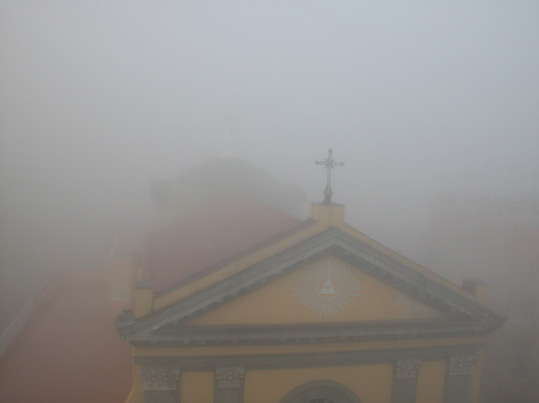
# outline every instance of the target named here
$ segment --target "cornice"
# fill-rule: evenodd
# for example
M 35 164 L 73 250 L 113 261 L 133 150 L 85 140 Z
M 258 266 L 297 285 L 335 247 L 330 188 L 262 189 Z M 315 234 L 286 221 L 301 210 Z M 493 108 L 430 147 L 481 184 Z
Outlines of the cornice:
M 483 344 L 471 344 L 467 345 L 431 347 L 423 348 L 391 349 L 363 350 L 331 352 L 283 354 L 275 354 L 198 356 L 167 357 L 135 357 L 134 361 L 137 365 L 166 367 L 189 371 L 212 370 L 217 367 L 226 367 L 232 364 L 247 370 L 255 370 L 283 368 L 328 367 L 352 365 L 360 365 L 386 363 L 394 363 L 398 360 L 407 360 L 418 359 L 423 361 L 442 360 L 449 360 L 453 357 L 474 354 L 482 349 Z
M 475 322 L 453 322 L 425 321 L 427 322 L 398 323 L 393 322 L 381 323 L 336 323 L 316 325 L 283 325 L 261 326 L 203 326 L 199 327 L 178 325 L 152 333 L 151 338 L 132 336 L 126 338 L 135 346 L 160 346 L 164 347 L 179 346 L 223 346 L 227 345 L 300 344 L 334 343 L 399 340 L 458 337 L 478 335 L 482 335 L 494 330 L 483 324 Z
M 136 320 L 128 315 L 120 316 L 117 322 L 118 331 L 127 341 L 152 343 L 171 340 L 171 335 L 165 332 L 166 328 L 174 328 L 176 333 L 181 334 L 181 326 L 188 321 L 270 282 L 286 275 L 312 261 L 331 254 L 411 297 L 443 313 L 451 322 L 450 327 L 442 326 L 437 331 L 431 327 L 417 331 L 409 337 L 423 337 L 434 332 L 444 335 L 486 333 L 501 326 L 503 319 L 476 303 L 472 300 L 377 250 L 339 229 L 330 228 L 234 275 L 197 292 L 175 303 Z M 255 336 L 251 333 L 235 334 L 239 338 L 262 340 L 262 336 Z M 368 337 L 363 327 L 359 327 L 353 337 Z M 385 335 L 381 328 L 372 333 L 379 337 Z M 220 332 L 215 337 L 220 337 L 226 333 Z M 200 334 L 202 341 L 207 337 Z M 395 334 L 389 337 L 399 337 Z

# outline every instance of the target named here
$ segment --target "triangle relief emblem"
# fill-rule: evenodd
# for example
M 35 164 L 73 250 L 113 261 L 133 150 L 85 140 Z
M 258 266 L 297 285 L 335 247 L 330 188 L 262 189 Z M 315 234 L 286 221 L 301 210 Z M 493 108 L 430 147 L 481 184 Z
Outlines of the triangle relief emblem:
M 330 317 L 343 310 L 351 303 L 357 299 L 364 288 L 359 278 L 357 273 L 344 265 L 336 259 L 329 257 L 321 261 L 305 272 L 297 279 L 292 289 L 294 296 L 303 306 L 325 319 Z

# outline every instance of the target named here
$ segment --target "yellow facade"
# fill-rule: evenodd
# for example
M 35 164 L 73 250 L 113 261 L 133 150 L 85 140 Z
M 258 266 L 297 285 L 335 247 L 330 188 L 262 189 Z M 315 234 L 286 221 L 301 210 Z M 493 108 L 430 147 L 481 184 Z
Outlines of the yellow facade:
M 213 372 L 193 372 L 182 375 L 180 391 L 181 391 L 181 402 L 186 403 L 213 403 L 214 401 L 213 391 L 214 387 L 214 376 Z
M 347 387 L 355 393 L 362 402 L 388 402 L 391 390 L 392 366 L 388 364 L 351 367 L 337 367 L 309 369 L 285 369 L 247 372 L 245 378 L 245 402 L 252 402 L 269 403 L 278 402 L 291 390 L 307 382 L 318 379 L 325 379 L 337 382 Z
M 418 403 L 432 403 L 443 402 L 443 391 L 446 365 L 446 361 L 427 361 L 421 363 L 418 378 L 416 401 Z
M 296 387 L 312 380 L 323 379 L 331 380 L 344 385 L 354 392 L 362 402 L 390 402 L 393 373 L 393 364 L 377 364 L 373 365 L 338 367 L 330 367 L 311 369 L 287 369 L 246 371 L 245 376 L 244 401 L 248 403 L 271 403 L 280 402 L 285 395 Z M 417 383 L 416 403 L 443 403 L 443 391 L 446 365 L 446 361 L 426 361 L 421 363 Z M 213 372 L 187 372 L 181 375 L 181 403 L 213 403 L 214 377 Z M 143 393 L 136 393 L 129 398 L 128 403 L 144 403 Z M 142 392 L 142 384 L 138 376 L 134 379 Z M 474 395 L 479 391 L 475 390 Z
M 238 298 L 222 307 L 216 309 L 190 322 L 191 325 L 222 325 L 263 324 L 306 323 L 326 323 L 327 319 L 308 309 L 299 302 L 295 296 L 294 290 L 301 278 L 309 275 L 317 266 L 337 261 L 351 271 L 358 271 L 348 264 L 332 256 L 328 256 L 306 265 L 295 273 L 275 281 L 246 296 Z M 357 298 L 353 300 L 342 310 L 337 312 L 331 317 L 331 321 L 338 322 L 395 320 L 435 318 L 443 315 L 434 310 L 412 299 L 395 289 L 382 283 L 366 273 L 358 273 L 359 286 Z
M 312 205 L 311 212 L 312 225 L 249 254 L 181 287 L 173 288 L 166 293 L 151 295 L 147 289 L 134 291 L 134 315 L 136 328 L 124 337 L 131 338 L 134 348 L 133 389 L 127 401 L 131 403 L 158 401 L 189 403 L 270 403 L 309 402 L 309 390 L 302 395 L 302 385 L 311 385 L 327 402 L 340 403 L 335 396 L 342 396 L 342 402 L 381 403 L 474 403 L 478 401 L 481 362 L 480 355 L 484 334 L 444 331 L 445 327 L 459 326 L 451 321 L 459 304 L 475 304 L 473 295 L 376 243 L 344 223 L 344 207 Z M 267 266 L 276 271 L 266 275 L 258 266 L 314 239 L 331 243 L 333 229 L 339 229 L 337 246 L 355 242 L 374 251 L 371 257 L 358 263 L 346 256 L 358 253 L 351 247 L 340 255 L 317 252 L 312 256 L 301 250 L 307 256 L 288 264 L 285 258 Z M 148 369 L 167 373 L 167 377 L 176 376 L 177 395 L 174 400 L 157 387 L 148 393 Z M 383 266 L 386 261 L 406 268 L 406 276 L 399 278 Z M 184 311 L 191 308 L 191 301 L 202 306 L 196 313 L 184 317 Z M 449 297 L 434 295 L 424 284 L 442 289 Z M 449 303 L 436 302 L 436 298 L 455 298 L 455 308 Z M 207 292 L 213 302 L 204 308 L 204 298 L 196 299 Z M 412 287 L 419 289 L 417 296 L 432 295 L 422 301 L 413 297 Z M 228 332 L 240 335 L 237 339 L 218 338 Z M 233 287 L 240 286 L 246 281 L 245 291 L 237 295 Z M 233 290 L 216 298 L 221 289 Z M 304 331 L 312 328 L 312 337 L 306 337 Z M 161 392 L 163 400 L 151 400 Z

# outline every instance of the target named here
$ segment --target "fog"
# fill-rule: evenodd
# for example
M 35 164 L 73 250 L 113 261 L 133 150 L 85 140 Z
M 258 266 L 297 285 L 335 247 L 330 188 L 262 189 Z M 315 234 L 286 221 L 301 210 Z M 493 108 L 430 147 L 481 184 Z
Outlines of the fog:
M 1 79 L 0 86 L 0 329 L 54 270 L 103 267 L 116 229 L 127 223 L 146 225 L 151 218 L 150 181 L 172 179 L 189 168 L 220 155 L 231 144 L 238 156 L 256 163 L 278 179 L 304 188 L 310 201 L 321 201 L 326 172 L 313 161 L 323 159 L 331 146 L 336 159 L 347 164 L 333 173 L 334 201 L 346 204 L 347 221 L 362 231 L 421 263 L 428 264 L 427 248 L 432 198 L 439 193 L 530 200 L 539 198 L 539 73 L 539 3 L 535 1 L 443 2 L 340 2 L 300 1 L 292 2 L 92 1 L 76 2 L 52 0 L 45 2 L 4 0 L 0 6 Z

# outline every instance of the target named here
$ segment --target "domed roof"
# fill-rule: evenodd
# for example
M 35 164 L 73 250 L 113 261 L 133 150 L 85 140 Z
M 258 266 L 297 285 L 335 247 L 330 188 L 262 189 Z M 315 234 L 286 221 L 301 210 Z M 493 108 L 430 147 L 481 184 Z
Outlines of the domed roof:
M 281 211 L 297 217 L 301 206 L 306 203 L 307 199 L 305 192 L 297 186 L 281 183 L 255 164 L 240 158 L 225 157 L 218 157 L 201 164 L 190 169 L 171 181 L 157 182 L 152 183 L 152 195 L 155 203 L 156 223 L 159 227 L 188 216 L 198 211 L 212 201 L 222 196 L 247 197 L 261 201 Z

